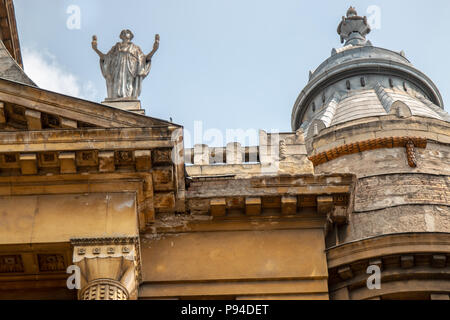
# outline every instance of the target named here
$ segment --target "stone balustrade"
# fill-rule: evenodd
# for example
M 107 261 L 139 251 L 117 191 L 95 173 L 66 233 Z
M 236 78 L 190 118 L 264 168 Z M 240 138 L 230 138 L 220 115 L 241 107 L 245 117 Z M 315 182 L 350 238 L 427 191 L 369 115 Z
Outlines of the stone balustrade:
M 270 133 L 260 130 L 259 135 L 259 146 L 243 146 L 238 142 L 233 142 L 227 143 L 226 147 L 210 147 L 205 144 L 197 144 L 192 148 L 185 148 L 185 163 L 188 165 L 197 165 L 201 166 L 219 164 L 233 165 L 246 164 L 268 164 L 280 161 L 295 162 L 295 157 L 307 155 L 302 131 L 287 133 Z

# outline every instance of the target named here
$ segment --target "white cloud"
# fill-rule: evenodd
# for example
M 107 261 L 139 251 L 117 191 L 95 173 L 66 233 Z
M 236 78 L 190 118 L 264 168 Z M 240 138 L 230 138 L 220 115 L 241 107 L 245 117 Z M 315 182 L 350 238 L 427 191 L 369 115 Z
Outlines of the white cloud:
M 65 70 L 64 66 L 60 65 L 57 60 L 56 57 L 47 51 L 42 52 L 34 50 L 28 48 L 24 48 L 22 53 L 26 74 L 40 87 L 44 89 L 64 94 L 89 100 L 96 100 L 98 93 L 93 82 L 88 80 L 85 84 L 80 84 L 80 80 L 73 74 Z

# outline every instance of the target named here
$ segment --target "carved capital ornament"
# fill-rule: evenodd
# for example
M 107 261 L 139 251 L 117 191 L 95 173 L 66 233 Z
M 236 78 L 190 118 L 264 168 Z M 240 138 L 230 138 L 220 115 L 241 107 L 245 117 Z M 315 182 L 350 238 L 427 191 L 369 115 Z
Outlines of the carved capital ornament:
M 74 239 L 70 240 L 73 246 L 73 263 L 79 267 L 81 272 L 81 288 L 78 293 L 79 300 L 121 300 L 136 299 L 139 283 L 141 278 L 139 241 L 137 237 L 123 238 L 96 238 Z

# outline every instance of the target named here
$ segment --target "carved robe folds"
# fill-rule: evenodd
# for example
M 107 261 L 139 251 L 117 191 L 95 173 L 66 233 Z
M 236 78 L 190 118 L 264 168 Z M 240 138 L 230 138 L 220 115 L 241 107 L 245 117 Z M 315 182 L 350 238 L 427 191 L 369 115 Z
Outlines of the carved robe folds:
M 136 100 L 140 96 L 142 80 L 150 73 L 151 61 L 146 61 L 146 57 L 138 46 L 132 43 L 119 43 L 114 46 L 111 49 L 100 61 L 101 70 L 103 75 L 106 80 L 108 97 L 107 100 L 127 99 Z

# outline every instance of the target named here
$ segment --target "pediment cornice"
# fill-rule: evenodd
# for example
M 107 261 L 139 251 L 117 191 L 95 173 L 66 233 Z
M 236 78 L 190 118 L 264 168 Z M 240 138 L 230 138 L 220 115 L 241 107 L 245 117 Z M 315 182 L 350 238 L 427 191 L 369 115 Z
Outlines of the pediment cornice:
M 26 128 L 33 130 L 40 130 L 43 125 L 45 126 L 45 116 L 58 119 L 52 122 L 58 123 L 51 128 L 58 128 L 59 123 L 61 128 L 66 128 L 62 123 L 67 123 L 69 127 L 75 128 L 80 126 L 110 128 L 141 127 L 182 127 L 180 126 L 163 120 L 142 115 L 86 100 L 57 93 L 20 83 L 0 78 L 0 101 L 3 103 L 2 114 L 0 114 L 0 125 L 3 117 L 3 124 L 9 120 L 7 119 L 18 120 L 9 126 L 10 131 L 15 125 L 20 129 L 21 120 Z M 33 126 L 26 126 L 28 121 L 25 113 L 28 109 L 31 117 L 35 120 Z M 8 112 L 11 113 L 8 117 Z

